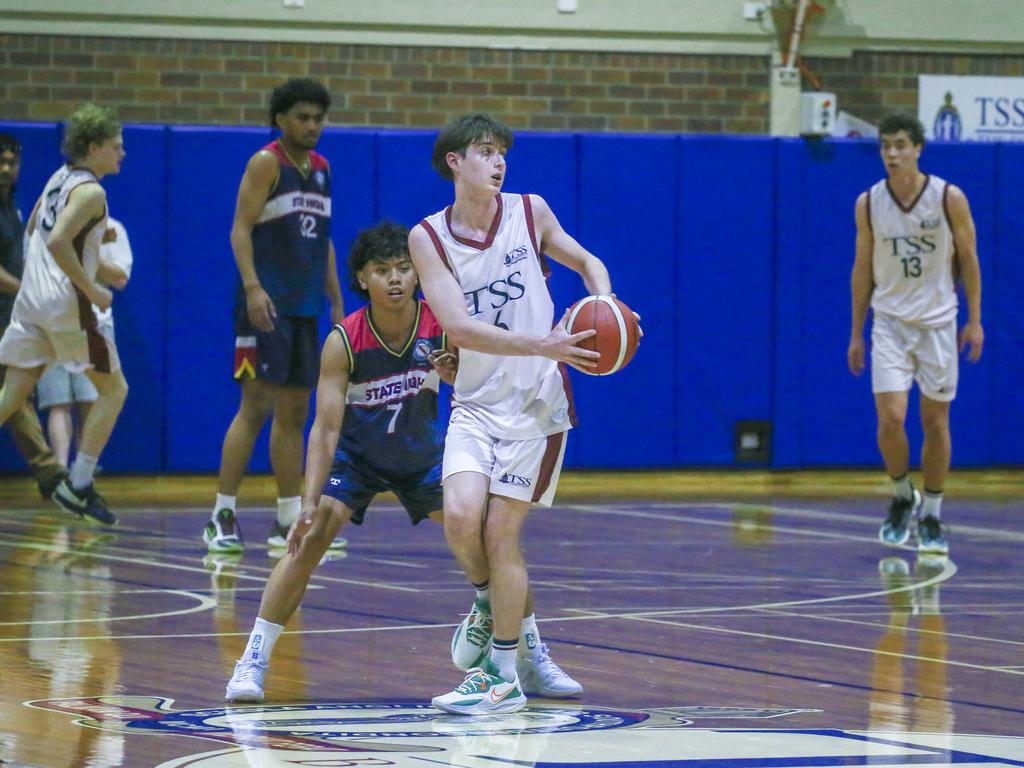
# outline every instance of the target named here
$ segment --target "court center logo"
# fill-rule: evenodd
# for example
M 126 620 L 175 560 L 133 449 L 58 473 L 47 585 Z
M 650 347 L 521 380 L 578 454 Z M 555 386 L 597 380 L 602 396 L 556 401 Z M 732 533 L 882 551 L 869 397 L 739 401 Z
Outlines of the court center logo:
M 257 705 L 176 711 L 172 699 L 149 696 L 107 696 L 28 701 L 24 705 L 73 716 L 79 726 L 131 734 L 187 736 L 221 743 L 221 749 L 167 760 L 157 768 L 246 768 L 262 752 L 273 765 L 422 767 L 426 765 L 456 765 L 471 768 L 592 766 L 634 768 L 645 766 L 703 768 L 719 760 L 733 768 L 762 768 L 767 764 L 823 768 L 833 766 L 907 765 L 969 763 L 1024 768 L 1024 738 L 944 734 L 855 732 L 829 728 L 765 728 L 759 721 L 804 714 L 817 722 L 825 714 L 816 709 L 685 706 L 626 711 L 579 705 L 556 707 L 532 706 L 513 715 L 467 716 L 446 715 L 420 702 L 335 702 L 304 705 Z

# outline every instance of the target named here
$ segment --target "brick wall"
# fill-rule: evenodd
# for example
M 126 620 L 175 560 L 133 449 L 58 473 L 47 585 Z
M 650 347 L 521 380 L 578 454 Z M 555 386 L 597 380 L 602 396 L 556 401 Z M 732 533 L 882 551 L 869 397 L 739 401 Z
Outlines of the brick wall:
M 886 112 L 901 109 L 916 114 L 917 108 L 918 74 L 929 74 L 1007 76 L 1024 76 L 1024 55 L 961 55 L 885 52 L 859 52 L 849 59 L 808 58 L 807 63 L 822 82 L 822 89 L 837 93 L 839 107 L 871 122 L 877 122 Z
M 481 49 L 83 37 L 0 34 L 0 115 L 5 119 L 60 120 L 86 99 L 113 106 L 126 122 L 226 124 L 264 124 L 269 91 L 285 77 L 307 73 L 327 83 L 334 101 L 330 117 L 332 124 L 362 126 L 438 127 L 457 114 L 475 110 L 491 112 L 519 129 L 731 133 L 765 133 L 768 129 L 768 57 L 729 55 L 692 55 L 486 50 Z M 858 53 L 850 59 L 809 59 L 825 88 L 837 92 L 841 107 L 871 121 L 891 107 L 916 108 L 917 72 L 1024 75 L 1024 56 L 957 56 L 903 53 Z
M 736 133 L 762 132 L 767 128 L 768 72 L 765 60 L 758 57 L 547 52 L 443 48 L 37 36 L 0 34 L 0 115 L 7 119 L 58 120 L 86 99 L 115 107 L 124 121 L 135 122 L 235 124 L 264 124 L 270 89 L 289 76 L 308 73 L 326 83 L 334 101 L 329 118 L 334 125 L 438 127 L 457 114 L 478 110 L 495 113 L 515 128 Z

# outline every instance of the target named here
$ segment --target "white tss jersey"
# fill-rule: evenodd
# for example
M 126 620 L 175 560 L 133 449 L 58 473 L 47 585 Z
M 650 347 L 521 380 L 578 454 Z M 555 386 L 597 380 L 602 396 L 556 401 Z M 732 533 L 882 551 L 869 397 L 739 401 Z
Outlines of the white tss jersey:
M 487 237 L 481 243 L 456 236 L 451 229 L 451 206 L 421 221 L 441 258 L 462 288 L 468 310 L 473 319 L 524 334 L 542 337 L 549 334 L 554 324 L 554 308 L 546 281 L 547 263 L 539 250 L 528 196 L 502 193 L 497 196 L 498 209 Z M 493 355 L 461 349 L 453 406 L 467 408 L 482 421 L 492 436 L 510 440 L 534 439 L 568 430 L 574 418 L 568 381 L 563 369 L 553 360 L 536 356 Z
M 72 330 L 95 327 L 96 321 L 90 302 L 73 284 L 68 276 L 55 260 L 47 244 L 57 218 L 67 205 L 68 197 L 73 190 L 85 183 L 98 183 L 96 178 L 89 170 L 63 165 L 47 182 L 36 217 L 35 228 L 26 249 L 24 270 L 21 285 L 11 315 L 25 325 L 35 325 L 52 330 Z M 91 279 L 95 279 L 99 263 L 100 248 L 107 225 L 107 215 L 105 209 L 103 213 L 88 223 L 73 241 L 76 254 L 85 272 Z
M 947 211 L 948 182 L 934 176 L 929 176 L 918 198 L 907 209 L 894 197 L 886 179 L 877 183 L 868 191 L 867 206 L 868 221 L 873 235 L 873 268 L 874 288 L 871 300 L 872 309 L 919 327 L 931 328 L 944 326 L 957 316 L 957 298 L 954 276 L 955 245 Z

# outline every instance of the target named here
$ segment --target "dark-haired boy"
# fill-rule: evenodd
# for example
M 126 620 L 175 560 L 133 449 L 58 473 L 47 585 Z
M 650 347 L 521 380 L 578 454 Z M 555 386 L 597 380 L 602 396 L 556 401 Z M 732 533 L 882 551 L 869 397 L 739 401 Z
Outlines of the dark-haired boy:
M 594 331 L 570 335 L 556 318 L 547 284 L 548 256 L 579 274 L 590 294 L 611 294 L 611 280 L 603 262 L 567 234 L 546 202 L 538 195 L 502 193 L 507 155 L 514 137 L 507 125 L 485 114 L 459 117 L 444 128 L 435 140 L 432 163 L 438 174 L 454 183 L 454 203 L 422 220 L 410 233 L 409 249 L 428 301 L 461 354 L 443 461 L 445 532 L 450 548 L 478 593 L 472 611 L 453 636 L 452 660 L 469 675 L 454 691 L 433 698 L 433 706 L 453 713 L 471 715 L 513 712 L 526 706 L 526 693 L 573 695 L 583 689 L 552 661 L 532 624 L 535 647 L 523 658 L 518 638 L 532 618 L 521 619 L 529 603 L 529 581 L 519 539 L 531 505 L 551 506 L 557 486 L 568 433 L 576 418 L 562 362 L 584 370 L 595 366 L 598 353 L 577 346 Z M 506 255 L 515 252 L 522 256 L 510 262 Z
M 92 521 L 112 525 L 118 520 L 92 485 L 97 463 L 122 409 L 128 390 L 111 330 L 98 325 L 92 304 L 101 311 L 111 307 L 112 293 L 100 283 L 109 277 L 99 252 L 107 227 L 106 195 L 99 182 L 104 176 L 118 173 L 125 155 L 121 124 L 110 110 L 88 103 L 74 112 L 68 121 L 63 150 L 70 161 L 55 172 L 46 185 L 29 218 L 27 229 L 29 238 L 20 288 L 13 307 L 11 322 L 0 340 L 0 365 L 8 366 L 0 399 L 0 426 L 21 409 L 47 364 L 59 362 L 76 371 L 84 371 L 99 393 L 83 426 L 80 448 L 69 474 L 56 485 L 51 498 L 67 511 Z
M 940 524 L 940 511 L 951 454 L 949 412 L 958 384 L 958 353 L 970 346 L 968 360 L 977 362 L 985 339 L 981 322 L 981 281 L 974 224 L 966 196 L 958 187 L 920 170 L 918 164 L 924 145 L 924 131 L 918 119 L 910 115 L 894 112 L 880 122 L 880 156 L 888 175 L 857 198 L 855 209 L 857 231 L 855 260 L 851 276 L 852 318 L 847 364 L 854 375 L 860 375 L 866 366 L 863 328 L 869 305 L 873 311 L 871 338 L 871 378 L 878 420 L 877 442 L 894 489 L 888 515 L 878 534 L 883 545 L 902 546 L 910 537 L 912 520 L 917 514 L 917 548 L 922 554 L 945 555 L 949 549 Z M 921 454 L 924 496 L 912 486 L 909 477 L 909 446 L 905 426 L 909 390 L 916 380 L 921 393 L 920 414 L 924 437 Z M 957 272 L 963 283 L 968 304 L 968 321 L 957 340 Z
M 377 492 L 394 491 L 415 525 L 427 517 L 442 523 L 441 461 L 444 436 L 437 423 L 438 380 L 453 384 L 457 366 L 456 355 L 448 351 L 445 335 L 427 304 L 415 298 L 418 280 L 407 250 L 408 228 L 387 221 L 362 231 L 353 243 L 348 261 L 351 289 L 368 299 L 370 304 L 347 317 L 328 336 L 321 356 L 315 420 L 309 437 L 302 511 L 288 538 L 288 552 L 275 568 L 265 589 L 253 631 L 226 691 L 228 701 L 261 702 L 271 652 L 287 621 L 299 605 L 311 574 L 345 523 L 362 524 L 366 508 Z M 547 697 L 573 696 L 581 689 L 543 652 L 524 663 Z M 525 654 L 537 651 L 536 626 L 532 616 L 532 597 L 526 597 L 530 622 L 524 620 L 520 643 Z
M 24 265 L 23 244 L 25 224 L 16 199 L 16 187 L 21 165 L 22 147 L 14 135 L 3 133 L 0 137 L 0 335 L 10 323 L 12 308 L 20 286 Z M 10 418 L 7 424 L 18 451 L 29 465 L 43 497 L 49 499 L 66 472 L 47 442 L 34 405 L 27 400 Z M 0 364 L 0 387 L 3 383 L 6 368 Z
M 270 459 L 278 491 L 276 522 L 267 541 L 271 547 L 284 548 L 288 528 L 298 516 L 301 502 L 303 429 L 307 420 L 309 395 L 318 378 L 318 319 L 323 293 L 330 299 L 332 323 L 342 322 L 344 311 L 330 233 L 331 201 L 331 174 L 327 160 L 314 151 L 323 129 L 331 98 L 321 83 L 307 78 L 295 78 L 275 88 L 270 99 L 270 123 L 281 132 L 279 138 L 252 155 L 241 180 L 230 238 L 240 278 L 235 297 L 234 377 L 241 387 L 241 402 L 223 441 L 217 497 L 202 537 L 212 553 L 239 553 L 244 545 L 235 513 L 237 495 L 257 437 L 271 414 Z
M 333 327 L 321 352 L 315 419 L 308 440 L 304 491 L 300 516 L 288 539 L 288 551 L 278 563 L 268 581 L 250 639 L 225 692 L 230 701 L 263 701 L 263 682 L 275 642 L 302 599 L 311 574 L 347 521 L 361 526 L 367 506 L 378 492 L 394 491 L 415 525 L 428 517 L 440 520 L 442 502 L 439 472 L 444 436 L 437 423 L 439 378 L 454 378 L 454 356 L 446 352 L 443 332 L 427 305 L 416 298 L 417 278 L 407 252 L 408 229 L 388 221 L 359 233 L 350 251 L 348 266 L 352 289 L 370 302 Z

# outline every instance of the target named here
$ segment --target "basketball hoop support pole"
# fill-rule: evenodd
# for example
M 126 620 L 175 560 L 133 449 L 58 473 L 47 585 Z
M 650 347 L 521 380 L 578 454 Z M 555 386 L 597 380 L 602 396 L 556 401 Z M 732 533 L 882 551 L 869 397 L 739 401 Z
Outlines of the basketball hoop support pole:
M 789 38 L 789 43 L 785 51 L 777 50 L 773 53 L 771 70 L 769 131 L 772 136 L 799 136 L 801 111 L 800 102 L 801 83 L 799 70 L 796 66 L 797 57 L 805 19 L 811 0 L 799 0 Z M 781 46 L 782 40 L 777 42 Z

